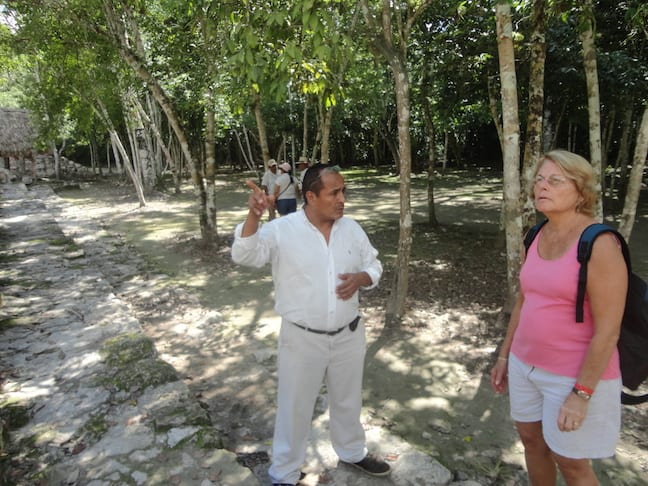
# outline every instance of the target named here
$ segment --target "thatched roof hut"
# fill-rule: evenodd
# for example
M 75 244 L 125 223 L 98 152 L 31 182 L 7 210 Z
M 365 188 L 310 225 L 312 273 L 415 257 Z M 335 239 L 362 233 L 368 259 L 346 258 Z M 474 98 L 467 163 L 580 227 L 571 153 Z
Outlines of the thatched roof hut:
M 9 157 L 7 156 L 19 157 L 24 155 L 32 150 L 35 132 L 27 110 L 7 108 L 0 108 L 0 157 Z

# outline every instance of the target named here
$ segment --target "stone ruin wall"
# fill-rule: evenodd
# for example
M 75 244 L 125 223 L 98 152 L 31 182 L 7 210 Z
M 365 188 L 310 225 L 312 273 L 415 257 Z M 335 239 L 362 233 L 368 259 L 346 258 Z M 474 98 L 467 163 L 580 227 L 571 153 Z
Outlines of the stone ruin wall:
M 37 155 L 33 158 L 23 158 L 19 159 L 11 157 L 4 157 L 2 163 L 2 168 L 0 171 L 0 182 L 17 181 L 21 181 L 27 183 L 37 179 L 52 179 L 56 177 L 54 156 L 46 154 Z M 90 178 L 95 175 L 92 168 L 79 164 L 64 157 L 60 157 L 60 169 L 59 174 L 61 179 L 77 179 Z

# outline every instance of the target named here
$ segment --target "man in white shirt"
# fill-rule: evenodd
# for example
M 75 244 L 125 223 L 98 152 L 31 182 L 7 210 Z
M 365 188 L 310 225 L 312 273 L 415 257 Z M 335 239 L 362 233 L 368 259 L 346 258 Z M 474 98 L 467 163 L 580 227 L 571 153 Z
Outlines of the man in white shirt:
M 366 342 L 364 324 L 359 315 L 358 289 L 370 289 L 377 285 L 382 273 L 382 266 L 366 234 L 357 222 L 344 216 L 345 186 L 343 177 L 332 167 L 320 163 L 309 169 L 304 179 L 304 209 L 262 225 L 259 229 L 260 218 L 274 201 L 248 180 L 248 185 L 253 189 L 248 201 L 249 210 L 246 221 L 236 226 L 231 258 L 237 263 L 260 268 L 271 261 L 275 293 L 275 309 L 282 318 L 278 356 L 278 405 L 273 442 L 272 461 L 269 473 L 273 485 L 294 485 L 300 480 L 300 468 L 304 461 L 314 407 L 322 381 L 326 380 L 329 401 L 331 442 L 341 461 L 353 465 L 374 476 L 389 475 L 390 467 L 384 460 L 367 451 L 364 431 L 360 421 L 362 382 Z
M 262 177 L 261 186 L 265 193 L 269 195 L 273 194 L 275 186 L 275 182 L 277 177 L 277 162 L 273 159 L 269 159 L 267 164 L 267 168 L 265 172 Z M 274 206 L 268 207 L 269 220 L 273 220 L 275 217 L 275 210 Z
M 309 167 L 309 162 L 307 157 L 301 156 L 297 162 L 297 166 L 299 182 L 298 186 L 301 193 L 303 187 L 303 183 L 304 177 Z

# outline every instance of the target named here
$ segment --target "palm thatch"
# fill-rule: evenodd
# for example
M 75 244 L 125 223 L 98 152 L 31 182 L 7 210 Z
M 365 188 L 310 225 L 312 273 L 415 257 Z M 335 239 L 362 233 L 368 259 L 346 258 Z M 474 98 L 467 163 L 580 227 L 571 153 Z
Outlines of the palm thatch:
M 0 157 L 21 157 L 32 150 L 35 132 L 27 110 L 7 108 L 0 108 Z

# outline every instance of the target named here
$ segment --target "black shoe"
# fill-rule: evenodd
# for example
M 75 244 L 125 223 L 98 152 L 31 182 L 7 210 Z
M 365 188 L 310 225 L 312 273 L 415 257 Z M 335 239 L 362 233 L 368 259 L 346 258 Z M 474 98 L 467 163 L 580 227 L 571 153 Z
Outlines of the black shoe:
M 391 468 L 388 463 L 378 456 L 372 453 L 368 453 L 361 461 L 354 463 L 347 463 L 354 466 L 366 473 L 372 476 L 386 476 L 391 472 Z
M 295 485 L 294 485 L 290 483 L 272 483 L 272 486 L 299 486 L 299 482 Z M 304 472 L 300 472 L 300 476 L 299 481 L 300 481 L 305 478 L 306 474 Z

